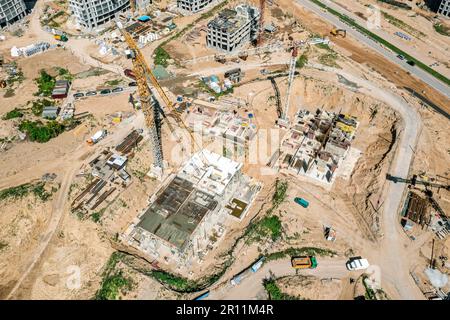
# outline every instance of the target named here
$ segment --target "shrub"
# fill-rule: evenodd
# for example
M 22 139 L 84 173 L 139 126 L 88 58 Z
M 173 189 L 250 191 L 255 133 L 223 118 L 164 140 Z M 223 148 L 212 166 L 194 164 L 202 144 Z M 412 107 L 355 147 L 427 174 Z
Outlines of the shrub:
M 20 109 L 15 108 L 7 113 L 6 114 L 3 118 L 4 120 L 8 120 L 16 118 L 20 118 L 23 117 L 23 114 Z
M 40 143 L 44 143 L 57 136 L 62 133 L 65 129 L 64 125 L 56 121 L 49 121 L 46 125 L 39 121 L 34 122 L 26 120 L 22 122 L 19 126 L 19 130 L 26 133 L 31 141 L 35 141 Z
M 52 92 L 56 82 L 55 78 L 48 74 L 45 70 L 41 70 L 39 78 L 35 79 L 36 82 L 38 86 L 38 92 L 34 95 L 50 96 Z

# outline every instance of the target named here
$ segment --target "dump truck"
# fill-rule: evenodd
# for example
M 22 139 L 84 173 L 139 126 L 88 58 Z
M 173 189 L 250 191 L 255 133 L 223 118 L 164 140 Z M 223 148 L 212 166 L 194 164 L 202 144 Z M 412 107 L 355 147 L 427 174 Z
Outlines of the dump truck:
M 64 34 L 55 34 L 54 37 L 54 39 L 59 41 L 66 42 L 68 41 L 68 37 Z
M 309 202 L 302 198 L 298 197 L 297 196 L 294 200 L 296 203 L 304 207 L 305 208 L 307 208 L 309 206 Z
M 99 130 L 92 136 L 87 140 L 87 142 L 89 145 L 93 145 L 97 143 L 101 140 L 106 136 L 107 132 L 106 130 Z
M 299 256 L 297 257 L 293 257 L 291 260 L 292 267 L 296 269 L 312 269 L 316 268 L 318 264 L 315 256 Z

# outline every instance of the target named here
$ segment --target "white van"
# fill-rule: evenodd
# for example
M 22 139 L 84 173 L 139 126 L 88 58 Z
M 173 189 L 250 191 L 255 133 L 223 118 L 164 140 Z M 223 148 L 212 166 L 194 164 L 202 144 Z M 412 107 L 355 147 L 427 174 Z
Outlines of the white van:
M 355 270 L 362 270 L 367 269 L 370 265 L 367 259 L 364 259 L 360 257 L 352 257 L 354 258 L 350 258 L 348 262 L 346 264 L 347 269 L 352 271 Z

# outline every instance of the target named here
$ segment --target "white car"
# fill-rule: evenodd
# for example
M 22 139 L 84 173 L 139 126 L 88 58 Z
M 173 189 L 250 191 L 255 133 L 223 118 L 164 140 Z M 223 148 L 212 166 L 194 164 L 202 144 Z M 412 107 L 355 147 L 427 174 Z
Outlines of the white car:
M 362 270 L 367 269 L 370 265 L 367 259 L 364 259 L 360 257 L 352 257 L 354 258 L 350 258 L 350 259 L 346 264 L 347 269 L 352 271 L 355 270 Z

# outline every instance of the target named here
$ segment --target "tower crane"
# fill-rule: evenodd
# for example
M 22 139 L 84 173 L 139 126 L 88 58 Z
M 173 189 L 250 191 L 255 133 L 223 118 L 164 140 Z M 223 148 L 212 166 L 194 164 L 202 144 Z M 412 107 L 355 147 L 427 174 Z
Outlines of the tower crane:
M 124 37 L 125 41 L 129 48 L 133 65 L 133 69 L 136 79 L 138 91 L 141 103 L 141 108 L 144 114 L 146 125 L 149 130 L 150 136 L 151 146 L 153 153 L 154 166 L 162 173 L 163 171 L 163 155 L 161 137 L 161 115 L 166 118 L 165 113 L 161 110 L 164 105 L 177 123 L 189 133 L 192 143 L 198 146 L 193 135 L 174 108 L 174 104 L 167 95 L 160 85 L 133 38 L 122 26 L 119 22 L 117 25 Z M 167 120 L 170 131 L 176 135 L 175 130 Z M 148 80 L 152 85 L 156 92 L 152 91 L 148 84 Z M 203 160 L 208 163 L 203 154 L 201 153 Z M 159 103 L 162 102 L 163 106 Z
M 290 62 L 288 80 L 288 84 L 285 103 L 283 111 L 281 117 L 278 121 L 279 125 L 283 125 L 283 124 L 287 126 L 288 121 L 289 121 L 288 117 L 290 104 L 290 98 L 292 87 L 293 82 L 295 74 L 296 63 L 298 54 L 298 48 L 305 43 L 301 41 L 299 42 L 293 42 L 292 48 L 292 52 Z
M 417 179 L 417 175 L 413 175 L 411 179 L 407 179 L 399 177 L 396 177 L 389 174 L 387 174 L 386 177 L 387 180 L 392 181 L 395 183 L 399 182 L 400 183 L 405 183 L 413 185 L 413 186 L 417 184 L 424 185 L 425 187 L 429 187 L 442 188 L 446 190 L 450 190 L 450 185 L 436 183 L 423 180 L 419 180 Z

